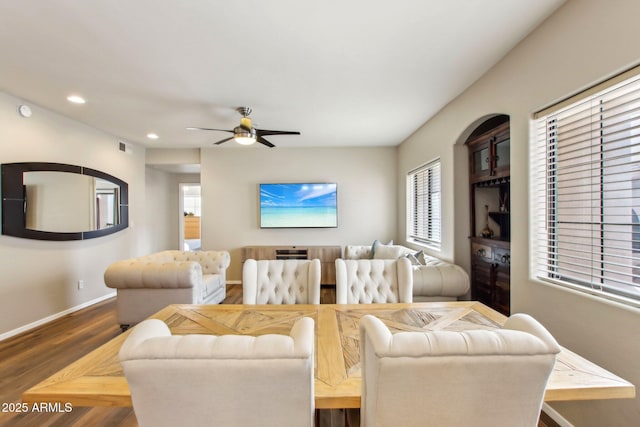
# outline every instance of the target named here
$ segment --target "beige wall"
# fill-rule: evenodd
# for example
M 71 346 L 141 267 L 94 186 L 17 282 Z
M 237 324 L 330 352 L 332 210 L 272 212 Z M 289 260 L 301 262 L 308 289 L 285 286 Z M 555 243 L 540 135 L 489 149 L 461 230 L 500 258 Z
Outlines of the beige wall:
M 249 147 L 229 148 L 216 147 L 201 150 L 201 184 L 203 204 L 202 221 L 202 239 L 203 249 L 227 249 L 231 252 L 232 263 L 228 273 L 228 280 L 241 280 L 240 247 L 250 245 L 325 245 L 366 244 L 376 239 L 386 240 L 394 238 L 396 227 L 395 207 L 397 203 L 395 187 L 396 171 L 396 148 L 331 148 L 297 149 Z M 264 182 L 305 182 L 336 182 L 338 186 L 338 228 L 318 229 L 259 229 L 258 184 Z
M 596 0 L 570 0 L 483 77 L 429 121 L 399 148 L 399 178 L 407 170 L 438 156 L 442 158 L 443 206 L 443 241 L 452 243 L 443 244 L 443 256 L 456 258 L 456 262 L 468 266 L 468 195 L 466 149 L 454 145 L 468 134 L 470 125 L 485 116 L 498 113 L 508 114 L 511 118 L 511 144 L 512 312 L 529 312 L 547 326 L 562 344 L 640 386 L 640 331 L 640 312 L 636 309 L 620 306 L 539 282 L 530 278 L 529 261 L 533 255 L 530 251 L 529 175 L 528 142 L 530 119 L 533 112 L 640 61 L 640 26 L 636 25 L 640 12 L 640 2 L 629 0 L 602 1 Z M 635 399 L 568 403 L 554 403 L 554 408 L 577 426 L 636 425 L 640 416 L 640 398 Z M 398 215 L 401 230 L 404 225 L 404 205 L 400 196 Z M 404 195 L 404 187 L 399 184 L 398 193 Z
M 178 242 L 178 194 L 177 187 L 172 174 L 147 166 L 145 169 L 145 199 L 147 215 L 143 242 L 145 246 L 143 253 L 151 253 L 162 250 L 175 249 L 179 249 Z
M 184 249 L 180 242 L 180 228 L 183 224 L 183 213 L 180 209 L 179 199 L 180 195 L 179 190 L 180 184 L 198 184 L 201 177 L 197 174 L 175 173 L 157 169 L 157 164 L 151 167 L 146 166 L 146 190 L 145 195 L 147 219 L 145 224 L 144 253 L 149 253 L 171 249 Z M 180 163 L 164 163 L 173 166 Z
M 132 227 L 112 235 L 84 241 L 52 242 L 24 239 L 0 235 L 0 335 L 112 293 L 103 283 L 103 273 L 107 265 L 115 260 L 139 254 L 141 239 L 138 226 L 144 224 L 144 193 L 145 189 L 144 168 L 144 151 L 135 147 L 128 153 L 119 152 L 117 137 L 109 135 L 4 93 L 0 92 L 0 158 L 2 163 L 17 162 L 52 162 L 72 164 L 97 169 L 122 179 L 129 184 L 130 220 Z M 15 109 L 22 103 L 31 105 L 33 112 L 32 118 L 22 118 Z M 85 289 L 78 290 L 77 280 L 85 280 Z

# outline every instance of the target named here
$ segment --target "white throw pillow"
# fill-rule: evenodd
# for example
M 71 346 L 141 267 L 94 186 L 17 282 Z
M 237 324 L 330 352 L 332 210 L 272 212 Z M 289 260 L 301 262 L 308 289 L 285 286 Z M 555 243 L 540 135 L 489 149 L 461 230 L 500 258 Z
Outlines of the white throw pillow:
M 371 249 L 370 255 L 370 259 L 374 259 L 376 250 L 381 246 L 384 246 L 393 245 L 393 240 L 391 240 L 385 244 L 381 243 L 380 241 L 376 239 L 373 243 Z
M 420 251 L 413 254 L 406 254 L 405 257 L 410 261 L 412 265 L 424 265 L 422 262 L 422 251 Z

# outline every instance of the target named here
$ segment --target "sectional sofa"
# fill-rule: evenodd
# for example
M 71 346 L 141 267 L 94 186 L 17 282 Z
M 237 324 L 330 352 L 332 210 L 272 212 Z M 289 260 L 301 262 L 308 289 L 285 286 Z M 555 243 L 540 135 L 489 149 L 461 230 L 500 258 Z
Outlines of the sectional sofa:
M 396 259 L 402 257 L 408 257 L 412 264 L 413 282 L 413 301 L 417 302 L 424 301 L 450 301 L 469 298 L 470 283 L 468 274 L 459 266 L 428 255 L 422 251 L 418 251 L 404 246 L 391 244 L 387 245 L 377 244 L 375 241 L 373 245 L 346 245 L 344 251 L 344 259 L 361 259 L 365 258 L 378 259 Z

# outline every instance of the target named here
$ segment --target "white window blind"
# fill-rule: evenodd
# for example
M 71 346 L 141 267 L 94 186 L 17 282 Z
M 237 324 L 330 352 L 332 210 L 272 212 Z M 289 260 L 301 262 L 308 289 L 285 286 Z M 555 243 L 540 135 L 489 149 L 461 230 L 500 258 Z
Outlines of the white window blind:
M 439 248 L 441 241 L 441 201 L 440 160 L 435 160 L 408 173 L 407 178 L 408 216 L 407 229 L 407 233 L 410 240 Z
M 533 267 L 536 277 L 602 296 L 638 305 L 640 299 L 640 75 L 613 85 L 603 84 L 604 89 L 590 93 L 569 105 L 563 105 L 556 110 L 548 109 L 536 119 L 532 144 L 532 180 L 534 184 L 533 203 L 535 226 Z

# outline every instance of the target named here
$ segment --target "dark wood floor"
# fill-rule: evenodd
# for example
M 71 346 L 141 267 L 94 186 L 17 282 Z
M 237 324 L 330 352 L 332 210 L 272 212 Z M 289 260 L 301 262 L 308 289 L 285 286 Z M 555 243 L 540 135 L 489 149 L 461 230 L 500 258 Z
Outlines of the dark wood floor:
M 64 427 L 137 427 L 137 421 L 132 408 L 98 408 L 74 407 L 70 412 L 50 413 L 33 412 L 32 408 L 26 413 L 13 411 L 19 403 L 23 392 L 121 333 L 116 320 L 115 302 L 114 298 L 73 313 L 34 329 L 0 342 L 0 402 L 3 406 L 0 411 L 0 426 Z M 335 427 L 344 425 L 344 414 L 340 411 L 321 411 L 318 424 L 323 427 Z M 242 303 L 242 290 L 240 285 L 229 285 L 225 304 Z M 321 303 L 335 303 L 335 289 L 322 287 Z M 350 425 L 359 426 L 359 414 L 349 413 Z M 540 422 L 539 427 L 544 427 L 545 423 Z M 555 425 L 547 419 L 548 425 Z
M 31 426 L 35 427 L 56 426 L 137 426 L 137 421 L 131 408 L 92 408 L 74 407 L 70 413 L 39 413 L 31 411 L 24 413 L 9 411 L 11 403 L 19 403 L 22 392 L 43 380 L 121 333 L 116 320 L 115 299 L 111 299 L 63 317 L 27 332 L 0 342 L 0 400 L 3 406 L 0 416 L 0 426 Z

